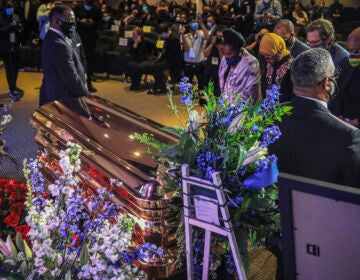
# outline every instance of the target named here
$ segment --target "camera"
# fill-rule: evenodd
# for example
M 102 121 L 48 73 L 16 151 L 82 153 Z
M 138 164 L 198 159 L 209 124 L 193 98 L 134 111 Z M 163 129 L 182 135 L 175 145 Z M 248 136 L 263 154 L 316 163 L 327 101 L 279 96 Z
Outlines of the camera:
M 215 44 L 217 44 L 215 45 L 222 44 L 224 40 L 223 37 L 218 37 L 217 35 L 216 40 Z

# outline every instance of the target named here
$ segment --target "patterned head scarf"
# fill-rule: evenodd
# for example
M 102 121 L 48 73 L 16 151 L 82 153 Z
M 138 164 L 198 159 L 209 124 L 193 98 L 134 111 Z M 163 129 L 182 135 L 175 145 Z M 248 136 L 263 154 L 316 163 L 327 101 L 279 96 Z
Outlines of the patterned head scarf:
M 272 56 L 279 55 L 279 60 L 290 54 L 290 50 L 287 50 L 285 42 L 281 37 L 274 33 L 265 33 L 260 42 L 260 46 L 259 51 L 261 55 Z

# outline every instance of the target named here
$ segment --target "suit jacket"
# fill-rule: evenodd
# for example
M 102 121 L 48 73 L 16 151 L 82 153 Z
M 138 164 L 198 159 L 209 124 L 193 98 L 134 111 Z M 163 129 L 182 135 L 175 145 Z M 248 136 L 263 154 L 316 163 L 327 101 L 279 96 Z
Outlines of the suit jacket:
M 359 89 L 358 85 L 360 77 L 360 67 L 353 67 L 348 63 L 343 69 L 337 81 L 338 86 L 339 90 L 338 94 L 334 100 L 331 104 L 330 110 L 337 116 L 341 115 L 347 118 L 352 119 L 357 118 L 360 122 L 360 98 Z
M 293 58 L 295 58 L 300 54 L 305 51 L 309 49 L 309 47 L 298 39 L 296 38 L 294 43 L 290 50 L 290 53 Z
M 80 53 L 72 43 L 70 39 L 67 41 L 58 34 L 49 29 L 42 46 L 41 56 L 44 78 L 40 90 L 40 106 L 49 102 L 56 100 L 67 98 L 85 96 L 89 94 L 85 86 L 85 71 L 79 53 Z
M 297 96 L 288 104 L 293 107 L 291 116 L 285 116 L 279 125 L 282 136 L 270 148 L 270 153 L 274 153 L 279 157 L 278 161 L 279 171 L 325 181 L 355 187 L 360 187 L 360 130 L 340 120 L 329 112 L 330 111 L 318 102 Z

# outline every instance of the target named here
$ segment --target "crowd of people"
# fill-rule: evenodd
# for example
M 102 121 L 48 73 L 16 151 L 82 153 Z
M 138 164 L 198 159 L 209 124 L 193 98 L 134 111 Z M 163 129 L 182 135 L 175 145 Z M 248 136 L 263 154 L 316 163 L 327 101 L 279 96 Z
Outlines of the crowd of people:
M 292 87 L 289 71 L 293 58 L 310 47 L 324 47 L 329 50 L 334 60 L 336 68 L 336 78 L 340 75 L 343 59 L 350 54 L 335 42 L 335 32 L 332 23 L 339 19 L 344 6 L 336 0 L 327 8 L 323 0 L 317 3 L 313 0 L 305 7 L 299 1 L 253 0 L 235 1 L 229 5 L 225 0 L 203 2 L 202 12 L 197 14 L 196 4 L 188 0 L 180 4 L 175 1 L 160 0 L 156 5 L 150 5 L 144 0 L 121 0 L 118 7 L 109 7 L 104 0 L 86 0 L 82 3 L 76 1 L 70 5 L 74 13 L 76 28 L 76 37 L 80 39 L 80 56 L 86 73 L 85 78 L 87 91 L 91 93 L 97 91 L 92 82 L 99 60 L 95 52 L 101 32 L 120 22 L 118 37 L 124 36 L 124 31 L 132 27 L 133 36 L 128 42 L 128 51 L 122 50 L 112 63 L 121 65 L 125 75 L 131 79 L 130 90 L 140 90 L 142 74 L 152 74 L 155 78 L 155 82 L 148 94 L 158 94 L 166 91 L 166 84 L 169 79 L 175 84 L 183 74 L 192 80 L 195 76 L 200 89 L 204 87 L 211 79 L 214 83 L 215 94 L 231 95 L 232 91 L 241 89 L 235 80 L 244 78 L 245 69 L 243 66 L 249 53 L 257 59 L 259 66 L 251 65 L 260 71 L 260 75 L 255 75 L 258 84 L 252 86 L 254 92 L 243 93 L 245 98 L 252 96 L 254 100 L 264 96 L 273 83 L 280 87 L 283 102 L 290 99 Z M 10 98 L 20 99 L 24 92 L 17 87 L 16 81 L 21 62 L 19 58 L 20 46 L 35 42 L 40 48 L 50 27 L 49 13 L 58 3 L 50 0 L 3 1 L 0 10 L 0 34 L 1 38 L 0 51 L 6 69 Z M 229 28 L 238 35 L 231 38 L 241 37 L 234 48 L 240 53 L 233 55 L 233 65 L 237 65 L 238 71 L 226 70 L 230 60 L 227 53 L 223 53 L 225 38 L 222 31 Z M 155 39 L 148 36 L 142 26 L 150 26 L 157 35 Z M 165 42 L 162 48 L 157 47 L 156 38 Z M 265 36 L 260 52 L 261 40 L 266 32 L 271 34 Z M 38 69 L 42 68 L 39 58 Z M 245 57 L 241 63 L 239 57 Z

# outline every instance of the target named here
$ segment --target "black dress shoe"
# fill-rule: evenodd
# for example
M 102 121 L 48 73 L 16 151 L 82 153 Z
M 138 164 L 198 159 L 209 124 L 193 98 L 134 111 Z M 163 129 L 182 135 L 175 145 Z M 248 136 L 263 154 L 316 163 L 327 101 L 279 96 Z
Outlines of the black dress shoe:
M 14 91 L 10 91 L 9 94 L 10 98 L 14 100 L 14 101 L 18 101 L 22 96 L 20 93 L 15 90 Z
M 92 93 L 97 92 L 97 89 L 91 85 L 88 85 L 88 91 Z
M 15 87 L 15 91 L 17 91 L 23 93 L 24 93 L 24 90 L 21 89 L 17 87 Z

